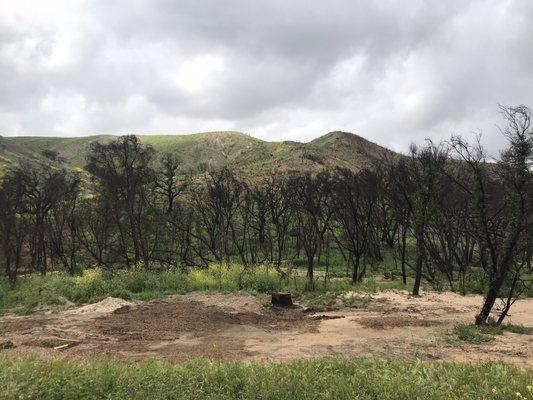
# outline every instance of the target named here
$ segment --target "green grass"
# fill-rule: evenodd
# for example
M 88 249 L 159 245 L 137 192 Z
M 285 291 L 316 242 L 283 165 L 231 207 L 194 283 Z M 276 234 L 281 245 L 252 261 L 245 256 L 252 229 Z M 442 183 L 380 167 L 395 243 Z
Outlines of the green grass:
M 308 293 L 305 297 L 308 302 L 308 307 L 313 310 L 319 311 L 330 310 L 336 308 L 337 303 L 336 303 L 339 296 L 339 293 L 329 291 L 325 292 L 320 292 Z
M 474 344 L 480 344 L 489 342 L 494 341 L 494 335 L 502 332 L 501 331 L 500 328 L 487 325 L 478 326 L 471 324 L 459 324 L 454 327 L 453 331 L 459 340 L 469 343 Z
M 327 291 L 322 291 L 306 292 L 301 295 L 308 303 L 308 307 L 313 310 L 320 311 L 331 310 L 336 309 L 342 306 L 360 308 L 367 308 L 369 304 L 372 300 L 372 296 L 368 294 L 360 294 L 345 290 L 341 290 L 333 291 L 329 290 Z
M 285 171 L 289 170 L 300 171 L 321 171 L 325 166 L 302 158 L 303 154 L 310 154 L 328 161 L 329 168 L 338 166 L 358 170 L 371 165 L 371 158 L 383 153 L 384 149 L 355 135 L 343 133 L 329 134 L 310 143 L 266 142 L 239 132 L 211 132 L 188 135 L 138 135 L 143 144 L 150 145 L 160 152 L 170 152 L 179 156 L 185 168 L 197 172 L 199 166 L 205 164 L 217 168 L 230 164 L 240 173 L 253 177 L 260 177 L 268 170 Z M 85 163 L 85 157 L 89 149 L 89 144 L 94 141 L 107 142 L 114 139 L 114 136 L 101 135 L 99 136 L 64 138 L 54 137 L 4 137 L 0 149 L 0 157 L 5 161 L 0 163 L 0 176 L 7 166 L 15 164 L 23 159 L 43 159 L 41 152 L 45 150 L 59 151 L 68 166 L 74 168 L 82 168 Z M 354 158 L 353 153 L 360 154 Z
M 288 290 L 296 297 L 302 297 L 308 301 L 310 307 L 321 310 L 341 305 L 366 308 L 371 298 L 365 295 L 387 290 L 412 290 L 412 278 L 404 285 L 399 279 L 391 280 L 383 280 L 372 277 L 367 278 L 353 285 L 349 277 L 333 277 L 326 282 L 323 277 L 315 279 L 315 290 L 311 292 L 306 291 L 306 277 L 301 271 L 295 270 L 283 278 L 270 266 L 259 266 L 246 268 L 236 263 L 230 264 L 213 264 L 207 269 L 193 269 L 186 273 L 179 270 L 157 271 L 138 269 L 129 271 L 120 270 L 113 274 L 97 269 L 85 270 L 78 277 L 61 272 L 55 272 L 44 276 L 32 274 L 19 277 L 16 286 L 12 289 L 4 277 L 0 277 L 0 314 L 10 311 L 20 314 L 28 314 L 40 305 L 59 304 L 69 301 L 78 304 L 97 302 L 108 296 L 117 297 L 127 300 L 151 300 L 174 294 L 182 294 L 193 291 L 230 292 L 241 292 L 254 295 L 269 293 L 278 290 Z M 422 291 L 430 290 L 428 285 L 423 285 Z M 345 295 L 357 291 L 358 295 L 347 296 Z M 521 328 L 515 327 L 516 332 Z
M 280 279 L 274 269 L 264 266 L 248 269 L 236 264 L 227 265 L 215 264 L 206 269 L 199 269 L 186 273 L 178 271 L 155 272 L 143 270 L 123 271 L 113 274 L 97 269 L 87 270 L 77 277 L 62 273 L 55 273 L 46 276 L 36 275 L 21 276 L 18 280 L 15 288 L 11 288 L 5 279 L 0 279 L 0 312 L 10 310 L 20 314 L 29 313 L 39 305 L 50 304 L 61 304 L 69 301 L 78 304 L 95 302 L 109 296 L 127 299 L 149 300 L 172 294 L 181 294 L 193 291 L 237 292 L 242 291 L 254 294 L 274 291 L 280 287 Z
M 365 359 L 326 359 L 273 363 L 214 362 L 205 360 L 193 360 L 181 364 L 173 365 L 162 361 L 134 362 L 116 362 L 105 359 L 83 362 L 36 359 L 5 359 L 0 359 L 0 399 L 191 399 L 307 399 L 434 399 L 506 399 L 517 398 L 517 391 L 525 398 L 532 395 L 533 370 L 521 371 L 514 367 L 502 364 L 469 365 L 465 364 L 426 364 L 417 362 L 389 361 L 380 361 Z
M 108 296 L 117 297 L 127 300 L 150 300 L 173 294 L 182 294 L 193 291 L 232 292 L 241 292 L 254 295 L 280 290 L 287 290 L 292 292 L 294 296 L 303 296 L 318 309 L 326 309 L 338 299 L 346 305 L 365 307 L 369 301 L 366 296 L 355 296 L 344 298 L 344 294 L 354 291 L 368 293 L 391 289 L 409 289 L 398 281 L 377 281 L 371 278 L 355 285 L 347 278 L 328 279 L 327 286 L 323 279 L 317 279 L 313 293 L 305 291 L 306 277 L 295 272 L 289 276 L 282 279 L 273 267 L 261 266 L 246 268 L 238 264 L 213 264 L 207 269 L 194 269 L 186 273 L 176 270 L 158 272 L 139 269 L 130 271 L 121 270 L 113 274 L 97 269 L 85 270 L 81 275 L 75 276 L 60 272 L 51 273 L 45 276 L 34 274 L 19 277 L 15 287 L 11 288 L 6 279 L 0 277 L 0 314 L 10 311 L 20 314 L 31 313 L 38 305 L 62 304 L 68 301 L 78 304 L 97 302 Z
M 518 334 L 533 335 L 533 327 L 526 327 L 522 325 L 506 324 L 508 325 L 503 325 L 503 329 L 510 332 Z
M 480 344 L 494 341 L 496 335 L 503 334 L 504 331 L 520 334 L 533 335 L 533 327 L 526 327 L 521 325 L 507 324 L 498 325 L 494 324 L 486 324 L 478 326 L 471 324 L 459 324 L 454 327 L 453 332 L 459 340 L 473 344 Z

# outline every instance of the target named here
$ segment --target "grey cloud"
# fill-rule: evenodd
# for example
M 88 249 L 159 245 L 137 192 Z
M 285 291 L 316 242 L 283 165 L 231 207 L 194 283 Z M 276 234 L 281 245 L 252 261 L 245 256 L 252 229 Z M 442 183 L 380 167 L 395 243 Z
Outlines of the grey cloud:
M 498 103 L 530 103 L 533 89 L 533 53 L 528 50 L 533 32 L 533 4 L 527 0 L 426 1 L 262 0 L 183 0 L 148 0 L 92 2 L 58 0 L 45 4 L 37 1 L 3 2 L 0 6 L 0 134 L 43 134 L 70 135 L 135 132 L 191 132 L 207 128 L 242 130 L 265 139 L 308 140 L 334 129 L 349 130 L 402 151 L 412 142 L 428 136 L 440 138 L 459 131 L 468 135 L 479 127 L 484 130 L 490 150 L 496 152 L 504 142 L 495 129 Z

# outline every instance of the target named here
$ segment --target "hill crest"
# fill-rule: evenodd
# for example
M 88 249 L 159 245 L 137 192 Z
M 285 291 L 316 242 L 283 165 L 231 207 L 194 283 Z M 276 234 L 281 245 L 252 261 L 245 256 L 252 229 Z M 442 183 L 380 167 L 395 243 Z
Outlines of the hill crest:
M 151 145 L 159 152 L 174 152 L 188 169 L 207 168 L 232 167 L 245 173 L 260 173 L 265 170 L 280 170 L 315 171 L 330 167 L 342 167 L 356 170 L 366 167 L 379 155 L 391 151 L 353 133 L 338 131 L 333 131 L 308 142 L 284 141 L 268 142 L 238 131 L 215 131 L 176 135 L 137 135 L 144 144 Z M 92 142 L 96 141 L 105 143 L 118 136 L 110 135 L 95 135 L 80 137 L 57 137 L 35 136 L 0 137 L 0 169 L 4 169 L 24 159 L 44 160 L 43 151 L 53 151 L 63 158 L 66 165 L 75 168 L 82 168 L 85 162 L 85 156 Z

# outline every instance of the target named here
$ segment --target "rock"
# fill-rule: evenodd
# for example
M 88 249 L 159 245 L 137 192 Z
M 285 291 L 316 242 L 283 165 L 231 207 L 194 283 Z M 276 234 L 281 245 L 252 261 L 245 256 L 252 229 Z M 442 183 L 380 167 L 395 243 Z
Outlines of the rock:
M 292 306 L 293 304 L 292 300 L 291 293 L 287 292 L 273 292 L 272 294 L 271 301 L 272 305 L 277 306 Z

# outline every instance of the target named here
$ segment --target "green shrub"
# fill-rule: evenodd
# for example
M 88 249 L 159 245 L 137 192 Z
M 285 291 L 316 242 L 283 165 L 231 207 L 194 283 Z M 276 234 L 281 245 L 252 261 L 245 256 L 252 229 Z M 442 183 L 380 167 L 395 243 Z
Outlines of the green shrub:
M 109 296 L 122 299 L 125 300 L 132 300 L 133 298 L 133 293 L 125 289 L 121 288 L 117 288 L 110 291 Z
M 483 325 L 477 326 L 473 324 L 459 324 L 455 326 L 453 331 L 457 338 L 463 341 L 473 344 L 480 344 L 489 342 L 494 341 L 494 335 L 501 334 L 503 329 L 501 326 L 493 325 Z
M 308 306 L 313 310 L 322 311 L 330 309 L 335 308 L 338 297 L 338 293 L 330 291 L 321 293 L 319 292 L 306 292 L 304 295 L 308 302 Z
M 239 288 L 242 290 L 254 290 L 261 293 L 269 293 L 280 289 L 280 277 L 273 267 L 260 266 L 243 274 L 240 280 Z

